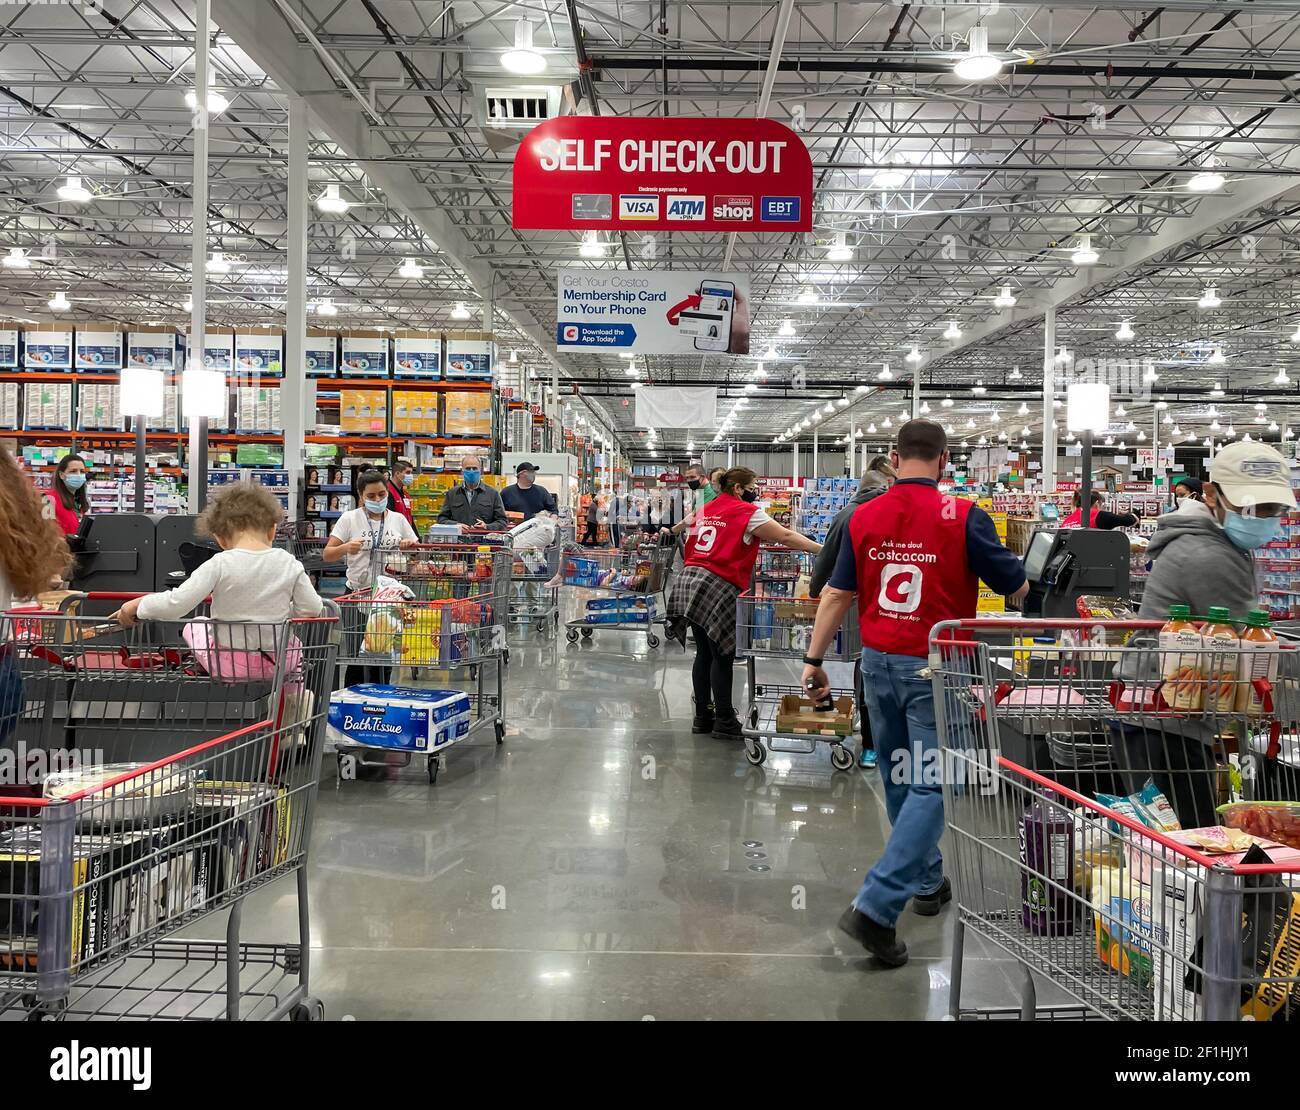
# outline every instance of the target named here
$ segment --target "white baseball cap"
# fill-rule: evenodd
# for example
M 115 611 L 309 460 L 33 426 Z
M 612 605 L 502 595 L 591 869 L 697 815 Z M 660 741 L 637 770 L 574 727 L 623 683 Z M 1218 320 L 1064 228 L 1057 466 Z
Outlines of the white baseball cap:
M 1290 462 L 1276 450 L 1264 443 L 1239 441 L 1229 444 L 1216 454 L 1210 466 L 1209 479 L 1221 490 L 1231 504 L 1238 508 L 1268 504 L 1281 504 L 1295 509 L 1297 503 L 1292 487 Z

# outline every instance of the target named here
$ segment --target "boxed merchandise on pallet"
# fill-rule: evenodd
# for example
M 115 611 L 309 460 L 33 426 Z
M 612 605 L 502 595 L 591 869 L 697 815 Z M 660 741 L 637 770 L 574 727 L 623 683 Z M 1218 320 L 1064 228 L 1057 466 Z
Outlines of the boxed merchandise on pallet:
M 492 434 L 492 400 L 490 391 L 480 390 L 476 391 L 449 391 L 442 396 L 442 435 L 449 437 L 459 436 L 485 438 Z
M 337 746 L 361 745 L 427 753 L 450 744 L 467 734 L 470 720 L 470 696 L 464 691 L 414 688 L 382 684 L 360 684 L 331 694 L 326 737 Z
M 234 355 L 236 372 L 242 377 L 253 377 L 264 376 L 283 377 L 284 329 L 272 327 L 249 327 L 237 332 L 234 337 Z
M 71 370 L 73 355 L 73 332 L 67 325 L 51 323 L 47 324 L 27 324 L 22 331 L 23 349 L 23 367 L 30 370 L 47 371 Z
M 158 370 L 169 373 L 178 372 L 182 369 L 184 345 L 181 333 L 173 327 L 137 325 L 127 334 L 125 366 Z
M 336 331 L 317 329 L 308 329 L 305 336 L 304 355 L 304 367 L 307 378 L 326 378 L 335 376 L 339 365 L 338 349 L 339 345 L 339 336 Z
M 389 362 L 391 341 L 386 332 L 363 330 L 350 330 L 341 335 L 341 373 L 343 377 L 352 378 L 364 377 L 381 378 L 390 378 L 390 367 Z
M 0 383 L 0 428 L 8 430 L 14 430 L 19 428 L 19 412 L 20 384 L 15 382 Z
M 233 373 L 235 368 L 235 337 L 233 331 L 226 329 L 210 329 L 205 327 L 203 337 L 203 349 L 201 363 L 196 362 L 193 347 L 193 336 L 187 331 L 186 366 L 201 366 L 205 369 L 222 371 L 228 374 Z
M 495 363 L 495 346 L 490 333 L 449 333 L 446 338 L 446 359 L 444 376 L 445 380 L 492 380 Z
M 343 433 L 383 435 L 388 433 L 388 391 L 380 389 L 342 389 L 340 393 L 340 427 Z
M 16 323 L 8 321 L 0 321 L 0 370 L 13 370 L 19 366 L 20 331 Z
M 442 375 L 442 337 L 439 332 L 424 330 L 398 330 L 393 337 L 393 359 L 394 377 L 401 378 L 438 380 Z
M 110 323 L 79 322 L 75 331 L 73 367 L 80 373 L 109 373 L 119 371 L 123 365 L 123 348 L 124 334 L 118 325 Z

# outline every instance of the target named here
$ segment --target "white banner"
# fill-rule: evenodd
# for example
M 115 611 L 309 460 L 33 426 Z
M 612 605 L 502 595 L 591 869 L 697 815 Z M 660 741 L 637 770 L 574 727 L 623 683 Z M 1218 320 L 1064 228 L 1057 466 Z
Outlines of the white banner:
M 750 337 L 749 286 L 745 275 L 711 272 L 610 271 L 570 268 L 559 270 L 557 294 L 557 349 L 651 354 L 712 353 L 749 354 Z
M 636 391 L 636 425 L 640 427 L 689 428 L 712 428 L 716 421 L 717 391 L 715 387 L 679 387 L 675 386 L 655 387 L 646 386 Z

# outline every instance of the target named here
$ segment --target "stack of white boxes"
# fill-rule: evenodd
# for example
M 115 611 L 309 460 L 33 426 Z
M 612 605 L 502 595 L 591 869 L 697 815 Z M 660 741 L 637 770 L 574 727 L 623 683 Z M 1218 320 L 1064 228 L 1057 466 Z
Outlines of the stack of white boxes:
M 237 399 L 236 428 L 237 432 L 260 433 L 274 433 L 282 430 L 280 389 L 276 387 L 265 388 L 240 386 L 238 390 Z
M 35 429 L 72 430 L 72 383 L 26 383 L 24 394 L 24 428 Z
M 162 416 L 147 418 L 146 431 L 176 431 L 180 429 L 179 412 L 179 389 L 177 385 L 164 385 L 164 411 Z
M 120 386 L 115 384 L 83 384 L 78 387 L 78 428 L 82 430 L 119 430 L 122 426 L 122 414 L 120 408 Z
M 19 383 L 13 382 L 0 383 L 0 428 L 13 430 L 20 428 L 19 413 L 19 402 L 20 392 Z

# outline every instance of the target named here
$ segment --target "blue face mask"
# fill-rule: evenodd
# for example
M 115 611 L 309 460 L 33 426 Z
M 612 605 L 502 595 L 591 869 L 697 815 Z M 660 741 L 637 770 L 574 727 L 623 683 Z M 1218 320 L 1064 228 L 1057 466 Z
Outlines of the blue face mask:
M 1246 551 L 1258 548 L 1272 541 L 1276 536 L 1281 524 L 1281 517 L 1270 517 L 1246 516 L 1236 511 L 1229 511 L 1226 515 L 1223 526 L 1229 538 L 1235 546 Z
M 474 486 L 478 484 L 480 480 L 480 470 L 471 468 L 463 470 L 463 475 L 464 483 L 468 486 Z
M 86 482 L 86 475 L 83 473 L 71 473 L 64 475 L 63 480 L 65 485 L 71 490 L 76 491 L 82 488 Z
M 364 500 L 365 507 L 369 512 L 377 515 L 385 512 L 388 506 L 388 497 L 373 500 L 369 499 Z

